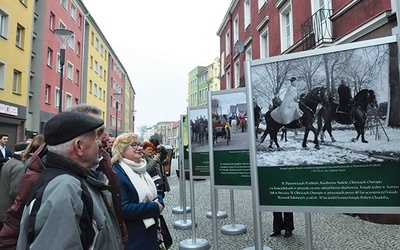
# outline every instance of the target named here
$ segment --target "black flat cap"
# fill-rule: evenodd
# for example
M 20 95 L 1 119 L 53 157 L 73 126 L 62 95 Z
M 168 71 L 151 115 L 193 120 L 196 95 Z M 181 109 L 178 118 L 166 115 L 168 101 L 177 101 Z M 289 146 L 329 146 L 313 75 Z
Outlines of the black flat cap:
M 14 150 L 14 154 L 17 154 L 18 155 L 23 153 L 29 144 L 25 142 L 21 142 L 16 144 L 15 143 Z
M 71 111 L 66 111 L 58 114 L 53 117 L 45 124 L 44 131 L 45 142 L 49 145 L 58 145 L 64 143 L 90 131 L 92 131 L 96 129 L 104 124 L 103 120 L 96 118 L 84 113 Z

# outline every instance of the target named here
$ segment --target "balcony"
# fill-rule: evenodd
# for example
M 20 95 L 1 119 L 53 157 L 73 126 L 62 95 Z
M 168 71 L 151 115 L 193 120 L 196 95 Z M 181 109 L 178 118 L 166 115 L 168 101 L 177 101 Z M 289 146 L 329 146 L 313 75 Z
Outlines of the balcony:
M 314 48 L 324 43 L 329 43 L 333 41 L 332 22 L 330 21 L 330 17 L 332 14 L 332 9 L 320 9 L 312 15 L 306 22 L 301 25 L 302 38 L 303 44 L 303 50 L 309 50 Z

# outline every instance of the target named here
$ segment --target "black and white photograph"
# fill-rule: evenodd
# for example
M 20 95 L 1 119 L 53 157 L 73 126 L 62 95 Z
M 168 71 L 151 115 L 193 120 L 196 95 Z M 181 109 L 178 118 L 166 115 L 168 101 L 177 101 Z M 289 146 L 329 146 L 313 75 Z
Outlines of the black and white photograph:
M 245 149 L 249 148 L 248 130 L 247 113 L 246 94 L 243 90 L 239 92 L 232 92 L 212 94 L 211 106 L 212 116 L 213 146 L 215 150 L 224 150 Z
M 189 120 L 190 118 L 189 124 L 190 128 L 189 135 L 191 146 L 192 152 L 209 152 L 208 135 L 208 111 L 206 107 L 202 107 L 204 108 L 189 109 Z
M 341 50 L 333 52 L 274 61 L 263 64 L 252 66 L 251 70 L 252 86 L 256 135 L 257 165 L 262 166 L 333 164 L 368 162 L 399 161 L 400 151 L 400 126 L 399 122 L 400 110 L 397 90 L 389 86 L 398 86 L 398 68 L 393 66 L 397 61 L 397 46 L 395 42 Z

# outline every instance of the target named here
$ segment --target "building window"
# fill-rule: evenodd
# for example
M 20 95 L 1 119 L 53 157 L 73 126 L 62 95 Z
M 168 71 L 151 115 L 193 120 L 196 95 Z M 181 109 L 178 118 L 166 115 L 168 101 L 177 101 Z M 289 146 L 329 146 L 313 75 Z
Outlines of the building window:
M 280 17 L 281 23 L 281 50 L 282 52 L 289 48 L 293 43 L 293 35 L 292 24 L 292 15 L 291 4 L 288 4 L 281 12 L 281 19 Z
M 61 73 L 60 55 L 61 54 L 57 53 L 57 69 L 56 69 L 58 73 Z
M 55 16 L 51 11 L 50 15 L 49 24 L 49 28 L 50 30 L 54 30 L 55 24 L 54 26 L 55 22 Z
M 21 49 L 22 47 L 23 49 L 25 28 L 18 24 L 17 26 L 16 35 L 16 46 L 20 47 Z
M 100 53 L 102 57 L 104 54 L 104 47 L 102 43 L 100 46 Z
M 62 7 L 66 10 L 67 10 L 67 0 L 60 0 L 60 3 Z
M 22 76 L 21 78 L 22 73 L 20 71 L 14 70 L 13 77 L 13 87 L 12 92 L 16 94 L 21 94 L 21 80 Z
M 59 29 L 66 29 L 67 28 L 65 24 L 60 20 L 59 25 Z
M 245 60 L 252 60 L 252 48 L 250 45 L 248 49 L 246 49 L 245 54 Z
M 60 105 L 60 89 L 58 88 L 56 88 L 55 93 L 55 107 L 59 107 Z
M 82 26 L 83 21 L 83 17 L 82 14 L 79 13 L 78 18 L 78 27 L 81 28 Z
M 229 30 L 226 34 L 225 39 L 226 56 L 228 56 L 230 53 L 230 33 Z
M 8 31 L 9 15 L 5 13 L 1 8 L 0 10 L 0 36 L 7 38 L 8 36 Z
M 91 34 L 91 44 L 94 45 L 94 36 L 95 36 L 93 31 Z
M 82 55 L 81 54 L 81 44 L 78 40 L 77 45 L 77 50 L 76 51 L 78 56 Z
M 73 98 L 71 94 L 67 93 L 66 96 L 66 101 L 65 99 L 66 105 L 65 103 L 66 107 L 65 107 L 66 109 L 72 106 L 72 102 Z
M 75 74 L 76 84 L 79 85 L 80 83 L 80 72 L 77 68 Z
M 69 62 L 67 64 L 67 78 L 72 81 L 73 81 L 74 66 Z
M 260 59 L 269 57 L 269 45 L 268 34 L 268 30 L 266 30 L 260 34 Z
M 4 90 L 5 86 L 5 68 L 6 68 L 4 63 L 0 62 L 0 90 Z
M 99 50 L 99 40 L 100 39 L 96 38 L 95 43 L 95 47 L 98 52 Z
M 102 79 L 103 73 L 103 68 L 100 64 L 99 75 Z
M 228 71 L 227 70 L 225 79 L 226 83 L 226 89 L 231 89 L 231 84 L 230 86 L 231 82 L 231 73 L 232 72 Z
M 221 67 L 220 66 L 221 70 L 221 75 L 220 75 L 221 77 L 225 75 L 225 67 L 224 69 L 225 61 L 225 53 L 224 51 L 221 55 L 220 59 L 221 61 L 220 65 Z
M 240 84 L 240 64 L 239 60 L 237 60 L 234 65 L 234 80 L 235 88 L 238 88 Z
M 97 92 L 98 94 L 98 87 L 97 83 L 94 83 L 94 93 L 93 93 L 96 98 L 98 96 Z
M 101 101 L 102 99 L 102 91 L 103 93 L 102 87 L 99 87 L 98 92 L 98 97 Z
M 70 13 L 71 18 L 75 21 L 76 21 L 76 14 L 77 10 L 75 5 L 71 2 Z
M 52 63 L 53 51 L 51 48 L 48 48 L 47 55 L 47 65 L 50 67 L 52 67 Z
M 73 35 L 69 38 L 68 42 L 68 46 L 73 52 L 75 49 L 75 35 Z
M 51 86 L 46 84 L 45 89 L 45 103 L 49 103 L 50 101 Z
M 235 20 L 234 18 L 233 29 L 233 43 L 236 43 L 237 40 L 238 42 L 239 38 L 239 16 L 236 16 Z
M 89 82 L 89 93 L 93 93 L 93 83 L 91 79 Z
M 248 29 L 246 28 L 250 25 L 251 21 L 251 9 L 250 0 L 245 0 L 244 5 L 244 29 Z
M 97 75 L 98 73 L 98 69 L 99 65 L 97 60 L 95 60 L 94 70 Z
M 258 0 L 258 9 L 261 10 L 261 9 L 265 4 L 266 6 L 267 0 Z

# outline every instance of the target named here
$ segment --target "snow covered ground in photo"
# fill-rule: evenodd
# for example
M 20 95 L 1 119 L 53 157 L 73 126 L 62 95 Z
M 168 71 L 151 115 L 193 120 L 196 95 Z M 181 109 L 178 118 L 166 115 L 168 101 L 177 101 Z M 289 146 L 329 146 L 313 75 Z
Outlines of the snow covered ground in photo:
M 314 138 L 314 134 L 310 132 L 308 137 L 306 150 L 302 146 L 302 142 L 304 133 L 299 129 L 296 135 L 294 130 L 288 130 L 287 135 L 287 142 L 281 139 L 281 131 L 278 135 L 278 142 L 283 150 L 278 150 L 274 143 L 272 151 L 269 147 L 269 134 L 263 143 L 260 142 L 261 133 L 256 140 L 257 158 L 257 166 L 307 165 L 332 164 L 332 163 L 341 164 L 357 162 L 369 162 L 400 161 L 400 129 L 390 128 L 379 124 L 366 131 L 365 136 L 368 143 L 362 143 L 360 139 L 353 143 L 351 139 L 356 137 L 357 134 L 352 125 L 340 130 L 333 130 L 332 133 L 337 142 L 332 142 L 327 132 L 325 132 L 325 141 L 320 143 L 320 149 L 316 149 L 313 142 Z M 266 126 L 260 123 L 260 130 L 263 132 Z

